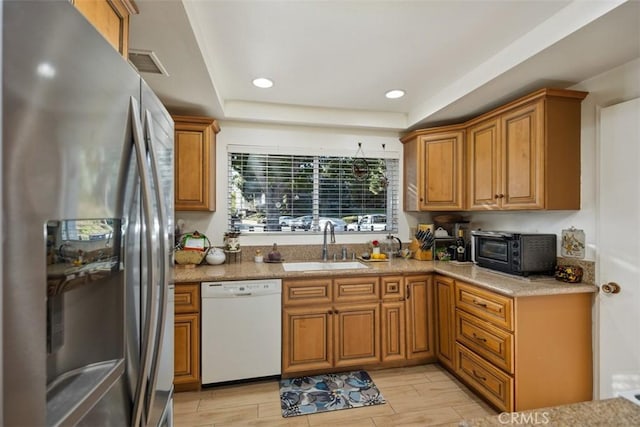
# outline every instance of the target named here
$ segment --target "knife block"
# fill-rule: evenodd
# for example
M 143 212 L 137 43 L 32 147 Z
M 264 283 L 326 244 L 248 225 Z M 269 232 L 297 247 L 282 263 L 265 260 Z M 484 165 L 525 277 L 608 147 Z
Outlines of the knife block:
M 428 261 L 433 260 L 433 248 L 425 249 L 421 249 L 423 242 L 414 237 L 409 245 L 409 249 L 411 250 L 414 259 L 419 260 Z M 422 231 L 433 230 L 433 224 L 418 224 L 417 229 Z M 413 234 L 415 236 L 415 231 Z

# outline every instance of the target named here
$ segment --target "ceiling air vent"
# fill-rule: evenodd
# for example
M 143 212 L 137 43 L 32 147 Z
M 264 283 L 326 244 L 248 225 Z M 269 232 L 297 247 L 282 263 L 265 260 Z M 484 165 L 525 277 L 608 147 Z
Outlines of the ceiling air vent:
M 157 57 L 154 52 L 145 50 L 139 50 L 129 49 L 128 58 L 129 56 L 129 62 L 141 73 L 147 73 L 158 74 L 168 76 L 168 73 Z

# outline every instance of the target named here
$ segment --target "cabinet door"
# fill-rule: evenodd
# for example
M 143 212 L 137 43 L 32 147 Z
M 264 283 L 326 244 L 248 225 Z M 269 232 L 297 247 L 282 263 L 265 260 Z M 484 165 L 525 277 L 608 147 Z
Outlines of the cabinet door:
M 499 194 L 503 209 L 544 209 L 544 133 L 543 100 L 514 110 L 501 116 L 501 136 L 502 140 L 501 157 L 501 190 Z
M 404 300 L 404 280 L 403 276 L 383 276 L 380 279 L 381 297 L 383 301 L 395 300 Z
M 175 211 L 215 211 L 215 134 L 218 130 L 216 120 L 205 118 L 174 116 L 175 126 Z
M 433 323 L 432 312 L 433 307 L 432 288 L 432 276 L 422 275 L 420 276 L 410 276 L 405 279 L 406 297 L 406 319 L 407 341 L 407 359 L 426 358 L 433 357 L 435 353 L 434 350 Z
M 497 209 L 501 203 L 500 195 L 500 154 L 499 125 L 497 119 L 492 119 L 470 127 L 467 132 L 468 144 L 468 209 L 473 210 Z
M 201 300 L 200 295 L 200 283 L 177 283 L 175 289 L 175 293 L 174 310 L 176 314 L 197 313 L 200 311 L 200 304 Z
M 283 372 L 286 373 L 333 368 L 333 337 L 332 322 L 333 318 L 331 306 L 323 306 L 313 307 L 289 308 L 283 309 Z
M 334 310 L 335 362 L 336 367 L 359 365 L 369 363 L 376 363 L 380 361 L 380 344 L 379 340 L 380 334 L 379 303 L 362 304 L 337 305 Z
M 375 276 L 366 276 L 364 277 L 344 277 L 334 279 L 334 301 L 337 303 L 375 301 L 379 301 L 379 278 Z
M 420 136 L 419 142 L 420 176 L 420 210 L 439 210 L 464 209 L 463 190 L 463 165 L 464 155 L 463 151 L 464 135 L 462 131 L 439 133 Z
M 332 280 L 329 278 L 323 278 L 319 279 L 291 279 L 283 281 L 283 304 L 286 306 L 315 304 L 330 304 L 332 301 Z
M 199 359 L 200 349 L 199 339 L 200 335 L 199 328 L 199 315 L 197 314 L 176 314 L 174 322 L 174 384 L 177 391 L 196 390 L 200 388 L 200 363 Z
M 130 0 L 71 0 L 75 6 L 96 29 L 123 57 L 128 58 L 128 46 L 130 14 L 138 13 Z
M 455 332 L 454 323 L 455 319 L 454 290 L 454 280 L 447 277 L 441 276 L 435 276 L 434 282 L 435 304 L 435 312 L 437 328 L 436 354 L 439 361 L 451 369 L 454 369 L 455 345 Z
M 405 301 L 395 301 L 393 302 L 383 302 L 381 306 L 381 356 L 382 362 L 386 362 L 406 359 L 406 348 L 405 307 Z

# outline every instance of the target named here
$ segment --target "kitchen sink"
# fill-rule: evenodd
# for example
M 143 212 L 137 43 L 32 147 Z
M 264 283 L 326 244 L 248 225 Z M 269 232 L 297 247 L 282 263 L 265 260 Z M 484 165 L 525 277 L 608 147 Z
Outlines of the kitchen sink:
M 286 262 L 282 264 L 283 267 L 286 272 L 296 272 L 319 271 L 328 271 L 352 269 L 366 269 L 370 267 L 360 262 L 355 261 L 351 262 Z

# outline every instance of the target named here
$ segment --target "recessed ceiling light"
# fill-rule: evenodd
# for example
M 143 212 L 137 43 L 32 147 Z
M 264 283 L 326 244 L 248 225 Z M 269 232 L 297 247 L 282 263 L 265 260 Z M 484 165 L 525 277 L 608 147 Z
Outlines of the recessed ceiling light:
M 252 81 L 254 86 L 261 88 L 269 88 L 273 86 L 273 81 L 269 79 L 265 78 L 257 78 Z
M 405 95 L 405 91 L 400 89 L 394 89 L 396 90 L 391 90 L 387 92 L 386 91 L 385 97 L 391 99 L 395 99 L 403 97 Z

